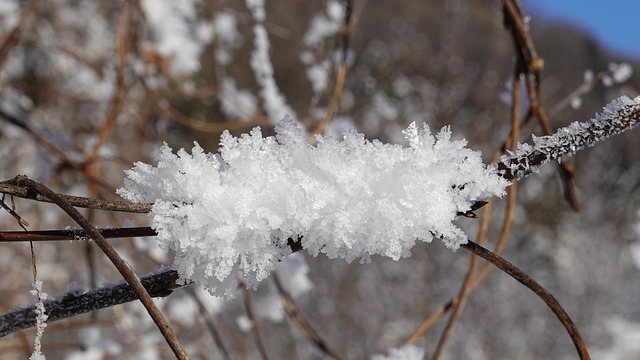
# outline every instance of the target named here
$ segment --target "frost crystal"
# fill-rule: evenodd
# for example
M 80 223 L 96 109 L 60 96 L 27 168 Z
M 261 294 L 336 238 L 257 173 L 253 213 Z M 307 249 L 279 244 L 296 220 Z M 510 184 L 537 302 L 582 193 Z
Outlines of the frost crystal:
M 368 261 L 371 255 L 381 255 L 397 259 L 408 256 L 416 240 L 430 242 L 434 236 L 442 239 L 448 248 L 457 249 L 467 238 L 453 222 L 459 212 L 469 211 L 475 201 L 492 196 L 501 196 L 509 183 L 484 165 L 478 152 L 465 148 L 466 141 L 452 141 L 449 128 L 444 128 L 434 137 L 427 128 L 412 124 L 404 131 L 409 147 L 365 140 L 364 135 L 353 132 L 344 133 L 342 140 L 319 138 L 317 147 L 308 145 L 305 136 L 292 119 L 286 117 L 276 128 L 277 137 L 263 137 L 258 127 L 236 139 L 227 132 L 222 134 L 219 154 L 208 154 L 196 143 L 190 155 L 183 149 L 174 154 L 166 144 L 161 148 L 158 165 L 154 167 L 140 162 L 126 172 L 125 186 L 117 192 L 131 201 L 153 202 L 152 223 L 161 245 L 176 251 L 175 266 L 182 278 L 199 282 L 214 295 L 232 296 L 235 291 L 237 275 L 243 276 L 248 284 L 254 286 L 268 275 L 276 262 L 292 252 L 288 242 L 300 238 L 302 247 L 313 255 L 324 253 L 329 257 Z
M 385 356 L 380 354 L 373 355 L 370 360 L 420 360 L 424 359 L 425 353 L 425 349 L 411 344 L 407 344 L 399 348 L 391 348 L 389 351 L 389 355 Z
M 570 156 L 578 151 L 595 143 L 633 128 L 637 126 L 640 119 L 640 96 L 633 99 L 623 96 L 608 104 L 604 109 L 591 120 L 584 122 L 574 122 L 567 127 L 559 129 L 556 133 L 550 136 L 533 137 L 533 144 L 519 144 L 516 153 L 501 156 L 498 164 L 498 168 L 504 177 L 510 179 L 514 178 L 521 179 L 537 171 L 539 167 L 553 160 L 557 160 L 566 155 Z
M 29 359 L 32 360 L 47 360 L 41 350 L 41 343 L 43 334 L 45 329 L 47 325 L 46 320 L 47 322 L 48 317 L 43 301 L 47 299 L 48 295 L 42 291 L 42 281 L 37 280 L 33 282 L 33 288 L 30 292 L 38 298 L 38 301 L 35 305 L 36 309 L 35 311 L 37 316 L 36 319 L 36 336 L 34 342 L 34 350 L 32 354 Z

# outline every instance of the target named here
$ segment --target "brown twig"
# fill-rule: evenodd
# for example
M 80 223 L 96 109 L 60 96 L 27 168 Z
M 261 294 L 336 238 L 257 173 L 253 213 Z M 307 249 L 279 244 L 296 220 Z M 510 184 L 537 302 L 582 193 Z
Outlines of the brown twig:
M 108 211 L 139 213 L 149 213 L 153 204 L 145 203 L 136 203 L 125 201 L 114 201 L 100 200 L 83 197 L 67 195 L 56 194 L 71 205 L 77 207 L 103 210 Z M 15 184 L 15 180 L 9 180 L 0 182 L 0 192 L 5 194 L 27 199 L 51 203 L 55 202 L 46 196 L 36 192 L 28 187 Z
M 5 194 L 4 193 L 2 197 L 0 200 L 0 207 L 2 208 L 10 214 L 17 222 L 21 228 L 25 231 L 27 231 L 26 227 L 30 226 L 29 225 L 28 221 L 24 219 L 15 211 L 15 207 L 13 208 L 12 208 L 8 206 L 4 203 Z M 13 201 L 13 197 L 11 197 L 12 199 L 12 203 Z
M 0 40 L 0 66 L 2 66 L 7 58 L 12 49 L 15 47 L 19 40 L 21 32 L 26 22 L 31 15 L 36 11 L 39 6 L 41 2 L 40 0 L 33 0 L 29 5 L 25 7 L 21 14 L 19 19 L 15 26 L 3 36 Z
M 188 289 L 190 293 L 191 297 L 196 303 L 199 309 L 203 316 L 203 320 L 214 341 L 220 350 L 222 354 L 224 359 L 229 359 L 231 358 L 228 351 L 225 346 L 219 331 L 212 318 L 213 315 L 208 312 L 206 307 L 203 302 L 199 297 L 194 288 L 190 287 Z
M 533 291 L 539 297 L 540 297 L 556 316 L 565 328 L 574 344 L 581 360 L 588 360 L 590 357 L 586 346 L 576 326 L 564 309 L 554 296 L 549 292 L 540 284 L 524 272 L 514 265 L 485 248 L 469 240 L 467 243 L 461 245 L 461 247 L 486 260 Z
M 456 297 L 451 301 L 452 309 L 449 320 L 445 327 L 437 344 L 436 349 L 431 360 L 436 360 L 440 358 L 444 350 L 445 345 L 461 312 L 466 298 L 473 290 L 473 284 L 474 274 L 478 257 L 473 255 L 462 285 Z M 512 151 L 515 150 L 519 139 L 520 119 L 520 83 L 521 63 L 515 66 L 511 98 L 511 128 L 510 136 L 507 143 Z M 503 225 L 501 240 L 507 238 L 510 231 L 512 218 L 514 207 L 512 206 L 506 209 L 505 221 Z M 509 195 L 510 199 L 514 199 L 517 193 L 516 182 L 509 189 Z M 479 239 L 484 239 L 484 236 Z
M 339 360 L 341 359 L 339 355 L 326 344 L 304 318 L 296 306 L 294 301 L 291 297 L 285 290 L 277 274 L 274 271 L 272 274 L 275 285 L 282 300 L 286 311 L 290 319 L 303 331 L 306 336 L 314 345 L 328 356 L 334 359 Z
M 0 231 L 0 242 L 46 241 L 75 240 L 91 239 L 87 232 L 82 229 L 66 229 L 62 230 L 55 230 L 23 231 Z M 129 228 L 102 228 L 98 230 L 105 239 L 116 238 L 137 237 L 156 236 L 157 234 L 151 227 L 131 227 Z
M 539 123 L 543 129 L 545 135 L 551 135 L 553 132 L 546 112 L 540 101 L 541 87 L 541 72 L 545 62 L 538 56 L 532 41 L 527 30 L 519 3 L 515 0 L 503 0 L 505 27 L 511 32 L 518 61 L 521 65 L 522 74 L 524 75 L 528 93 L 531 110 L 534 117 L 538 119 Z M 575 211 L 579 211 L 580 207 L 575 193 L 574 182 L 574 169 L 566 159 L 559 164 L 559 170 L 563 181 L 565 198 Z
M 243 293 L 243 300 L 247 317 L 252 325 L 252 330 L 258 349 L 263 360 L 268 360 L 268 358 L 264 343 L 258 322 L 254 315 L 250 300 L 250 296 L 249 292 L 244 283 L 240 283 L 240 287 Z
M 350 45 L 350 39 L 353 25 L 352 18 L 352 0 L 344 1 L 345 11 L 343 25 L 341 31 L 341 39 L 342 45 L 341 49 L 342 53 L 342 58 L 337 73 L 332 96 L 322 119 L 317 125 L 308 141 L 309 144 L 315 144 L 316 140 L 316 135 L 321 134 L 332 118 L 338 105 L 340 97 L 344 88 L 348 64 L 348 53 Z
M 109 243 L 91 223 L 70 204 L 61 197 L 47 187 L 40 183 L 32 180 L 25 176 L 17 176 L 14 180 L 17 185 L 27 187 L 49 198 L 78 223 L 97 244 L 131 286 L 165 338 L 177 358 L 182 359 L 188 359 L 188 356 L 182 347 L 170 326 L 158 308 L 153 302 L 149 294 L 142 285 L 139 280 L 130 267 L 119 255 Z
M 92 179 L 101 179 L 102 164 L 98 159 L 102 148 L 114 131 L 116 121 L 126 99 L 128 93 L 125 81 L 126 59 L 133 40 L 134 26 L 137 10 L 136 1 L 126 1 L 121 4 L 116 33 L 117 73 L 112 98 L 108 106 L 108 110 L 103 123 L 97 135 L 96 142 L 90 150 L 83 164 L 83 169 L 86 176 L 89 181 L 87 183 L 92 197 L 99 198 L 99 184 Z

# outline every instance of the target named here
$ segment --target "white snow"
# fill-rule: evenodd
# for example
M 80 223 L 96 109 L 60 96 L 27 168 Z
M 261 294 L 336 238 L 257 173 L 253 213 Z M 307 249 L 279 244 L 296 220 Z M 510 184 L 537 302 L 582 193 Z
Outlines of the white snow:
M 230 64 L 233 60 L 233 49 L 240 47 L 242 45 L 243 39 L 237 27 L 237 18 L 234 14 L 227 12 L 218 12 L 213 21 L 214 32 L 217 40 L 217 46 L 215 50 L 215 57 L 219 64 L 226 65 Z
M 196 143 L 190 155 L 183 148 L 174 155 L 166 143 L 161 149 L 157 167 L 139 162 L 126 173 L 125 186 L 117 192 L 131 201 L 153 202 L 152 225 L 157 232 L 160 246 L 176 251 L 174 266 L 182 278 L 199 282 L 214 295 L 233 296 L 236 290 L 236 279 L 240 274 L 251 287 L 267 277 L 276 262 L 291 253 L 287 238 L 302 235 L 303 248 L 313 255 L 323 253 L 332 258 L 369 260 L 370 255 L 381 255 L 397 259 L 408 256 L 416 240 L 430 242 L 434 236 L 441 237 L 446 246 L 454 250 L 467 240 L 463 231 L 453 224 L 458 212 L 468 211 L 474 201 L 503 194 L 508 182 L 485 167 L 478 152 L 465 148 L 466 141 L 451 141 L 449 128 L 444 128 L 434 137 L 427 128 L 412 124 L 404 131 L 409 147 L 366 140 L 361 133 L 345 133 L 342 140 L 319 138 L 317 148 L 307 145 L 305 133 L 289 117 L 278 124 L 276 137 L 263 137 L 258 127 L 236 139 L 227 132 L 222 134 L 220 154 L 208 154 Z
M 29 359 L 32 360 L 46 360 L 45 356 L 41 350 L 41 343 L 43 334 L 47 324 L 48 315 L 46 315 L 45 308 L 43 301 L 47 299 L 48 294 L 42 291 L 42 281 L 36 280 L 32 284 L 34 289 L 30 291 L 32 295 L 36 296 L 38 300 L 35 305 L 36 309 L 35 311 L 37 316 L 36 319 L 36 336 L 34 342 L 34 350 Z
M 321 46 L 323 43 L 325 38 L 331 37 L 338 33 L 342 25 L 345 8 L 339 1 L 333 0 L 327 1 L 326 13 L 317 14 L 310 22 L 309 27 L 304 36 L 304 42 L 307 47 L 314 47 Z
M 612 76 L 613 80 L 617 83 L 622 83 L 628 80 L 633 74 L 632 66 L 627 63 L 610 63 L 608 67 L 611 72 L 612 72 Z
M 252 93 L 246 90 L 242 90 L 238 89 L 234 79 L 230 77 L 226 77 L 221 84 L 221 89 L 219 97 L 220 101 L 220 107 L 225 115 L 231 118 L 236 118 L 242 120 L 247 120 L 257 113 L 258 105 L 258 100 L 254 97 Z
M 177 1 L 167 0 L 142 0 L 141 7 L 144 12 L 146 21 L 154 36 L 154 41 L 149 43 L 159 54 L 171 58 L 171 73 L 175 75 L 187 75 L 199 70 L 200 66 L 199 58 L 205 45 L 213 34 L 211 30 L 204 30 L 196 20 L 196 7 L 192 0 Z M 205 37 L 200 39 L 198 35 Z
M 425 349 L 411 344 L 407 344 L 399 348 L 393 348 L 389 349 L 389 355 L 387 356 L 379 354 L 376 354 L 371 357 L 371 360 L 420 360 L 424 359 L 425 353 Z
M 293 111 L 286 102 L 285 98 L 280 91 L 274 77 L 274 69 L 269 55 L 270 43 L 267 31 L 263 24 L 265 17 L 264 0 L 246 0 L 246 5 L 251 11 L 253 17 L 256 22 L 253 27 L 254 41 L 254 48 L 251 57 L 250 64 L 253 71 L 256 82 L 260 88 L 259 92 L 262 99 L 265 111 L 272 122 L 275 123 L 287 114 L 293 114 Z

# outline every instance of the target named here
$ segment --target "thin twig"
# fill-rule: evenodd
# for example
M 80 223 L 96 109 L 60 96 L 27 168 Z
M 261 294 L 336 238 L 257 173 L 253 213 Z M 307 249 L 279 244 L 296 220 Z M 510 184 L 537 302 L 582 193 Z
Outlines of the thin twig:
M 103 210 L 108 211 L 139 213 L 149 213 L 153 204 L 145 203 L 136 203 L 125 201 L 112 201 L 93 199 L 84 197 L 56 194 L 71 205 L 77 207 Z M 13 179 L 0 182 L 0 193 L 11 195 L 21 198 L 36 200 L 36 201 L 52 203 L 54 202 L 46 196 L 36 192 L 28 187 L 15 184 Z
M 538 295 L 552 311 L 560 321 L 567 331 L 575 346 L 581 360 L 588 360 L 590 357 L 586 346 L 576 326 L 564 309 L 554 296 L 549 292 L 540 284 L 520 269 L 503 258 L 497 255 L 485 248 L 469 240 L 467 243 L 461 245 L 461 247 L 481 257 L 509 275 Z
M 54 202 L 80 225 L 96 243 L 132 287 L 152 318 L 170 346 L 177 358 L 182 359 L 188 359 L 188 356 L 182 347 L 170 326 L 134 273 L 131 268 L 119 255 L 115 250 L 93 225 L 70 204 L 47 187 L 40 183 L 32 180 L 25 176 L 16 176 L 15 181 L 16 185 L 28 187 L 52 200 Z
M 304 318 L 296 306 L 294 301 L 288 293 L 284 289 L 275 271 L 272 274 L 274 282 L 283 302 L 286 311 L 291 320 L 302 330 L 310 341 L 320 350 L 333 359 L 340 360 L 340 356 L 326 344 L 326 342 L 322 340 L 318 334 Z
M 268 360 L 267 354 L 262 337 L 260 329 L 259 324 L 253 313 L 253 312 L 250 300 L 250 295 L 248 290 L 242 282 L 239 286 L 241 287 L 243 294 L 243 298 L 246 314 L 252 325 L 252 330 L 258 349 L 263 360 Z
M 40 0 L 34 0 L 27 6 L 24 9 L 21 13 L 19 19 L 14 27 L 3 35 L 0 39 L 0 68 L 4 63 L 10 53 L 19 41 L 21 32 L 25 24 L 29 18 L 37 9 L 40 5 L 42 1 Z
M 20 215 L 16 213 L 14 209 L 11 208 L 4 203 L 4 197 L 5 199 L 4 193 L 2 197 L 0 200 L 0 207 L 4 209 L 6 211 L 16 220 L 19 225 L 23 230 L 27 231 L 26 227 L 30 226 L 29 225 L 28 221 L 24 220 Z M 19 232 L 22 233 L 24 232 Z
M 63 230 L 48 230 L 30 231 L 26 232 L 22 231 L 0 231 L 0 242 L 44 241 L 77 240 L 92 239 L 83 229 L 65 229 Z M 105 239 L 118 238 L 157 236 L 157 233 L 151 227 L 131 227 L 129 228 L 99 228 L 98 231 L 102 234 Z
M 451 314 L 438 342 L 431 360 L 438 360 L 443 353 L 445 345 L 449 338 L 455 323 L 460 316 L 466 297 L 473 291 L 473 282 L 474 274 L 478 258 L 473 255 L 468 270 L 458 293 L 452 302 L 452 309 Z M 520 81 L 521 63 L 515 65 L 511 99 L 511 131 L 508 143 L 512 151 L 515 149 L 519 139 L 520 119 Z M 503 229 L 503 239 L 510 232 L 513 207 L 507 208 Z M 509 194 L 510 198 L 515 198 L 516 190 L 516 182 L 510 188 Z
M 308 141 L 309 144 L 314 144 L 316 141 L 316 135 L 321 134 L 327 125 L 333 117 L 334 114 L 344 87 L 347 72 L 348 62 L 348 53 L 350 45 L 350 40 L 353 26 L 352 19 L 352 0 L 344 1 L 345 10 L 343 24 L 341 31 L 342 50 L 342 58 L 336 75 L 336 79 L 332 96 L 328 106 L 322 119 L 317 125 Z
M 212 318 L 214 314 L 210 314 L 207 309 L 203 302 L 199 297 L 194 287 L 187 288 L 190 293 L 191 297 L 196 303 L 203 317 L 203 320 L 214 341 L 220 350 L 222 354 L 224 359 L 229 359 L 231 358 L 228 351 L 225 346 L 221 336 Z
M 546 112 L 540 101 L 541 95 L 541 72 L 545 62 L 538 56 L 525 24 L 523 15 L 517 0 L 503 0 L 503 5 L 505 21 L 505 26 L 512 34 L 517 57 L 523 74 L 528 91 L 529 100 L 532 113 L 538 120 L 546 136 L 553 133 Z M 579 205 L 574 187 L 574 169 L 566 159 L 558 164 L 561 177 L 563 181 L 565 198 L 570 205 L 577 211 L 579 211 Z

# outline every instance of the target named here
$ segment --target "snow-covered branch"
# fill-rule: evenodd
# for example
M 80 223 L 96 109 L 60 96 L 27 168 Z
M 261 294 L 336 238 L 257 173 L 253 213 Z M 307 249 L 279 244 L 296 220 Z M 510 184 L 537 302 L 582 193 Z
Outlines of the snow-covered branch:
M 237 275 L 253 287 L 270 273 L 275 263 L 292 252 L 287 240 L 292 236 L 302 235 L 300 246 L 312 254 L 325 253 L 331 258 L 368 261 L 370 255 L 381 255 L 397 259 L 408 256 L 417 239 L 429 243 L 434 237 L 441 238 L 446 246 L 454 250 L 467 241 L 467 237 L 454 223 L 457 216 L 470 210 L 476 201 L 503 194 L 509 180 L 526 176 L 547 162 L 575 152 L 596 142 L 635 126 L 640 116 L 640 98 L 621 97 L 605 107 L 604 111 L 588 122 L 575 123 L 551 136 L 534 138 L 534 145 L 522 144 L 514 154 L 503 156 L 497 166 L 484 166 L 478 153 L 465 147 L 466 141 L 452 141 L 447 127 L 433 137 L 427 127 L 420 128 L 413 124 L 404 131 L 409 147 L 367 141 L 362 134 L 346 133 L 341 140 L 319 138 L 317 147 L 309 146 L 302 131 L 291 118 L 283 120 L 276 129 L 277 137 L 263 137 L 258 127 L 239 138 L 223 133 L 220 154 L 206 154 L 196 143 L 190 155 L 183 149 L 174 154 L 168 146 L 163 146 L 157 167 L 140 163 L 126 173 L 125 187 L 117 192 L 130 201 L 154 203 L 151 213 L 161 246 L 176 251 L 175 267 L 183 280 L 197 281 L 216 295 L 232 296 L 235 292 Z
M 597 142 L 619 134 L 636 126 L 640 120 L 640 96 L 633 99 L 623 96 L 608 104 L 601 113 L 596 114 L 594 118 L 585 122 L 575 122 L 567 127 L 559 129 L 556 133 L 550 136 L 534 137 L 533 144 L 519 144 L 518 149 L 515 153 L 505 155 L 499 160 L 498 169 L 506 179 L 521 179 L 538 171 L 539 167 L 553 160 L 560 161 L 562 156 L 570 156 L 582 149 L 592 146 Z
M 0 338 L 19 330 L 36 326 L 38 314 L 37 304 L 43 304 L 47 316 L 47 323 L 89 312 L 133 301 L 139 299 L 130 285 L 125 282 L 115 285 L 107 285 L 97 289 L 86 292 L 78 288 L 73 288 L 61 297 L 45 300 L 29 307 L 17 309 L 0 316 Z M 176 284 L 178 277 L 177 271 L 172 270 L 165 270 L 158 273 L 142 277 L 140 281 L 152 297 L 164 297 L 169 295 L 172 291 L 181 286 Z
M 291 253 L 288 238 L 302 234 L 301 247 L 311 254 L 323 253 L 332 258 L 368 260 L 371 255 L 381 255 L 397 259 L 408 256 L 417 239 L 429 243 L 434 237 L 441 238 L 450 249 L 457 249 L 468 237 L 453 223 L 459 214 L 471 210 L 476 201 L 503 194 L 508 182 L 482 163 L 480 153 L 466 148 L 466 141 L 453 141 L 448 127 L 433 136 L 427 127 L 412 125 L 404 131 L 409 147 L 366 140 L 362 134 L 346 133 L 341 140 L 319 138 L 317 147 L 307 145 L 307 137 L 292 119 L 282 120 L 276 129 L 277 137 L 263 137 L 258 127 L 238 139 L 225 132 L 221 138 L 220 154 L 207 154 L 196 144 L 190 155 L 183 149 L 176 154 L 166 145 L 162 148 L 157 166 L 140 163 L 126 173 L 125 187 L 117 192 L 130 201 L 153 202 L 152 227 L 157 231 L 159 244 L 176 252 L 175 266 L 182 278 L 197 281 L 214 294 L 230 296 L 236 293 L 236 279 L 239 274 L 249 285 L 254 286 L 271 272 L 274 263 Z

